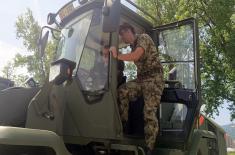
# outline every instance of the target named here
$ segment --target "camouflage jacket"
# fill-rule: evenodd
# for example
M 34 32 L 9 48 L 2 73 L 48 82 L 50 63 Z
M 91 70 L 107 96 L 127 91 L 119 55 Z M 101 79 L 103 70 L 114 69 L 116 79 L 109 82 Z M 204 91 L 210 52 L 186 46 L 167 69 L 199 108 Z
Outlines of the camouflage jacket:
M 159 55 L 159 53 L 153 41 L 149 35 L 145 34 L 139 34 L 141 35 L 137 35 L 136 39 L 133 45 L 132 46 L 132 51 L 136 49 L 137 47 L 141 47 L 144 49 L 144 53 L 139 60 L 134 62 L 137 67 L 137 75 L 138 79 L 140 77 L 142 78 L 155 75 L 158 74 L 163 74 L 163 68 L 160 62 Z

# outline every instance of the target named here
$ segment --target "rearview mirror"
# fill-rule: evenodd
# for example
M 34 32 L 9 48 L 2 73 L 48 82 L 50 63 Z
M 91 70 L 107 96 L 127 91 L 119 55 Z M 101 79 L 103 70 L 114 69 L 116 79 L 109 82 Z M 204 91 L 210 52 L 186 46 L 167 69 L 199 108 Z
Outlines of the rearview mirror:
M 44 35 L 44 36 L 39 38 L 38 46 L 41 58 L 42 56 L 43 58 L 44 52 L 45 54 L 45 49 L 47 44 L 49 33 L 49 31 L 47 31 Z M 41 34 L 42 36 L 42 33 Z
M 102 11 L 103 15 L 102 18 L 103 32 L 113 32 L 117 31 L 119 25 L 120 17 L 120 9 L 121 5 L 120 0 L 105 0 L 105 1 Z
M 55 23 L 56 19 L 55 21 L 56 16 L 57 15 L 53 13 L 49 13 L 47 17 L 47 24 L 49 25 L 53 25 L 51 24 Z

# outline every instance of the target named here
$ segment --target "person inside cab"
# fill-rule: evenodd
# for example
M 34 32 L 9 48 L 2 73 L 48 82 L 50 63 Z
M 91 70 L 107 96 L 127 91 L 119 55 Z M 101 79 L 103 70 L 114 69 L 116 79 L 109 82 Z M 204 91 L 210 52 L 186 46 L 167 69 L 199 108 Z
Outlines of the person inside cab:
M 119 28 L 119 34 L 121 38 L 126 44 L 130 44 L 132 49 L 131 53 L 125 54 L 118 54 L 116 47 L 112 46 L 110 49 L 114 58 L 118 60 L 129 61 L 133 61 L 137 68 L 137 79 L 128 82 L 121 85 L 118 89 L 119 108 L 120 112 L 121 119 L 124 127 L 126 125 L 128 120 L 128 116 L 129 102 L 138 97 L 143 95 L 144 101 L 144 120 L 145 124 L 144 128 L 146 145 L 148 150 L 147 152 L 151 154 L 151 152 L 154 148 L 155 143 L 159 128 L 158 125 L 158 121 L 156 116 L 156 112 L 160 104 L 161 95 L 164 88 L 163 69 L 159 59 L 159 54 L 153 41 L 149 35 L 143 34 L 137 35 L 134 28 L 128 23 L 123 23 Z

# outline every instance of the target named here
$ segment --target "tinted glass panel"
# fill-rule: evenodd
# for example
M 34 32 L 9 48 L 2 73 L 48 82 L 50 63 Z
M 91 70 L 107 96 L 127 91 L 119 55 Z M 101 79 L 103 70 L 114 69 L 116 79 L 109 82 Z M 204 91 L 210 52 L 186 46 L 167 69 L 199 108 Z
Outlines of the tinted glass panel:
M 161 103 L 160 108 L 160 126 L 162 130 L 175 130 L 179 131 L 183 130 L 183 127 L 184 125 L 187 112 L 187 108 L 184 104 L 176 103 Z
M 163 63 L 164 71 L 164 79 L 170 81 L 175 80 L 174 86 L 166 86 L 169 87 L 182 88 L 193 89 L 195 88 L 194 67 L 194 63 L 192 62 L 179 62 L 177 63 L 173 62 L 171 63 Z
M 162 31 L 159 36 L 159 44 L 160 42 L 159 49 L 160 53 L 162 53 L 163 59 L 164 62 L 171 61 L 192 61 L 194 60 L 193 43 L 193 30 L 192 26 L 188 25 L 184 26 L 183 26 L 173 29 Z
M 57 55 L 57 59 L 60 59 L 65 58 L 72 61 L 77 62 L 81 59 L 80 58 L 82 52 L 89 28 L 89 26 L 91 22 L 92 12 L 88 12 L 76 18 L 75 21 L 72 22 L 65 27 L 67 28 L 62 29 L 61 34 L 61 38 L 58 46 Z
M 93 15 L 90 28 L 86 39 L 85 44 L 79 65 L 77 73 L 78 76 L 77 76 L 81 83 L 82 89 L 84 91 L 94 92 L 97 91 L 102 90 L 107 86 L 108 82 L 108 77 L 109 61 L 110 57 L 109 52 L 109 47 L 108 49 L 109 43 L 110 35 L 111 34 L 102 32 L 102 27 L 100 22 L 101 16 L 101 10 L 96 10 Z
M 161 59 L 164 69 L 164 75 L 166 80 L 175 80 L 174 86 L 171 81 L 171 87 L 178 87 L 190 89 L 195 89 L 195 74 L 194 53 L 194 38 L 193 27 L 190 25 L 185 25 L 176 28 L 162 31 L 159 34 L 159 44 L 158 48 L 160 53 L 161 53 Z

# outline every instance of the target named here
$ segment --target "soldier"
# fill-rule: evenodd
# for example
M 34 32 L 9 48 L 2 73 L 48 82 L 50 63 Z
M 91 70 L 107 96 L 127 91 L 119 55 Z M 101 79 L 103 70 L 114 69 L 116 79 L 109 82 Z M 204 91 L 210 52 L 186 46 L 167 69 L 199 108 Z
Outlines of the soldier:
M 163 68 L 160 62 L 159 58 L 159 54 L 157 50 L 153 41 L 149 35 L 145 34 L 136 35 L 135 30 L 132 26 L 127 23 L 123 23 L 119 28 L 119 34 L 124 42 L 131 45 L 132 52 L 127 54 L 118 54 L 117 49 L 113 45 L 110 49 L 114 58 L 125 61 L 133 61 L 137 67 L 137 79 L 126 83 L 122 85 L 118 88 L 118 96 L 120 103 L 119 107 L 120 111 L 120 115 L 124 126 L 128 120 L 128 114 L 129 102 L 133 100 L 142 95 L 143 95 L 144 99 L 144 117 L 145 125 L 144 129 L 145 133 L 145 139 L 148 151 L 149 152 L 153 151 L 155 142 L 157 134 L 159 129 L 158 125 L 158 121 L 156 115 L 157 108 L 159 107 L 161 95 L 164 87 L 163 74 Z

